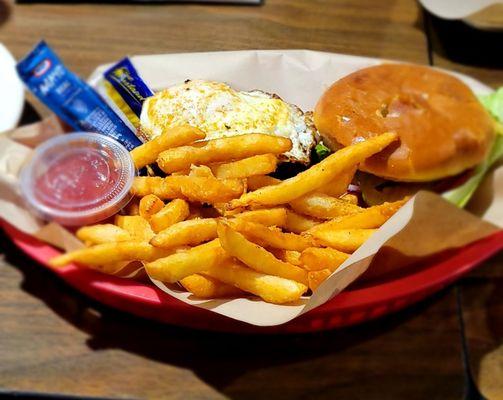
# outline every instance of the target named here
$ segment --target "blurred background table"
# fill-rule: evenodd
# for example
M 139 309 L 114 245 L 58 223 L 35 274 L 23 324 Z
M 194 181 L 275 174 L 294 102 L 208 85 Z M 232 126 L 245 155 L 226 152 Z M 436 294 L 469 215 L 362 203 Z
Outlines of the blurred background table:
M 497 256 L 458 283 L 427 300 L 400 313 L 360 326 L 331 332 L 280 337 L 268 336 L 237 336 L 186 330 L 143 320 L 99 305 L 76 292 L 18 251 L 6 236 L 0 237 L 0 250 L 6 255 L 0 263 L 0 388 L 5 393 L 31 392 L 116 398 L 184 398 L 199 399 L 246 398 L 439 399 L 460 399 L 469 385 L 468 369 L 487 398 L 501 398 L 503 337 L 503 255 Z M 450 57 L 439 42 L 439 20 L 425 16 L 414 0 L 378 2 L 371 0 L 266 0 L 262 6 L 197 5 L 45 4 L 21 4 L 0 0 L 0 39 L 18 59 L 43 37 L 53 46 L 72 70 L 86 77 L 99 64 L 119 59 L 125 55 L 214 50 L 300 48 L 378 57 L 433 65 L 468 73 L 495 87 L 503 84 L 503 71 L 488 64 L 478 67 Z M 29 97 L 28 102 L 42 115 L 48 113 Z M 32 120 L 34 113 L 26 111 L 24 122 Z M 463 362 L 463 344 L 468 350 L 467 363 Z M 465 48 L 479 44 L 465 43 Z

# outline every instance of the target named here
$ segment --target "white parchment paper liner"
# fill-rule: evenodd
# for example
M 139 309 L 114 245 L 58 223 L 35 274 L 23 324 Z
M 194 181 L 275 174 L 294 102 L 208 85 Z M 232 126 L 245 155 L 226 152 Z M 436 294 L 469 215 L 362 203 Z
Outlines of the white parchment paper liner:
M 435 194 L 420 192 L 388 221 L 327 280 L 322 284 L 310 298 L 304 298 L 294 305 L 274 305 L 252 298 L 217 300 L 200 300 L 172 285 L 154 281 L 159 288 L 180 300 L 244 322 L 260 326 L 270 326 L 284 323 L 313 308 L 322 304 L 339 293 L 365 272 L 380 249 L 379 262 L 374 264 L 365 276 L 377 276 L 397 268 L 402 268 L 423 258 L 447 249 L 460 247 L 497 231 L 503 224 L 503 166 L 498 166 L 486 180 L 470 205 L 481 219 L 448 203 Z M 311 110 L 322 92 L 334 81 L 355 70 L 382 62 L 375 59 L 300 50 L 270 50 L 138 56 L 132 58 L 139 72 L 155 91 L 188 79 L 209 79 L 227 82 L 235 88 L 245 90 L 260 89 L 280 95 L 284 100 L 298 105 L 305 110 Z M 65 250 L 77 248 L 83 245 L 68 231 L 55 223 L 46 224 L 38 220 L 25 208 L 17 187 L 17 179 L 21 166 L 30 156 L 32 147 L 54 135 L 63 133 L 63 128 L 54 117 L 40 123 L 27 126 L 0 135 L 0 217 L 20 230 Z M 490 92 L 490 88 L 468 77 L 456 74 L 478 94 Z M 106 66 L 101 66 L 91 75 L 90 83 L 95 86 Z

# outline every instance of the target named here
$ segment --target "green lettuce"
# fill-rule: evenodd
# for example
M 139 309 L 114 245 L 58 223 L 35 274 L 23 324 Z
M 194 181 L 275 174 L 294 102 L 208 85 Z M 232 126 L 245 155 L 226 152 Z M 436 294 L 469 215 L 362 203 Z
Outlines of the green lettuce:
M 499 89 L 489 95 L 481 96 L 480 95 L 479 99 L 484 106 L 494 117 L 498 122 L 503 122 L 503 87 L 500 87 Z
M 313 153 L 314 158 L 313 162 L 316 163 L 322 160 L 328 156 L 331 152 L 331 150 L 322 143 L 324 142 L 320 142 L 315 146 L 314 151 L 314 155 Z
M 503 120 L 503 87 L 488 95 L 482 96 L 479 98 L 481 102 L 497 121 L 497 133 L 495 141 L 487 158 L 484 162 L 477 166 L 472 176 L 462 185 L 454 189 L 443 194 L 443 197 L 454 204 L 460 207 L 464 207 L 468 202 L 482 181 L 485 175 L 495 163 L 503 157 L 503 131 L 501 123 Z

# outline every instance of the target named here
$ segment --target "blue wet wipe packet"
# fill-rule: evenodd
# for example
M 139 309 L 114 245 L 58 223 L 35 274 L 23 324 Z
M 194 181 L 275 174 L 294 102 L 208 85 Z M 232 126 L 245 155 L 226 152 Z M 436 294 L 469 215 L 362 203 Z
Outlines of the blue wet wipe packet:
M 104 78 L 110 83 L 126 104 L 129 109 L 138 117 L 140 117 L 143 103 L 145 99 L 153 95 L 153 93 L 140 76 L 128 57 L 126 57 L 107 70 L 104 74 Z
M 130 150 L 142 144 L 140 140 L 135 134 L 117 115 L 91 87 L 77 76 L 68 70 L 54 52 L 45 42 L 41 41 L 26 57 L 17 64 L 17 72 L 28 88 L 47 106 L 66 123 L 77 131 L 86 131 L 100 133 L 114 138 Z

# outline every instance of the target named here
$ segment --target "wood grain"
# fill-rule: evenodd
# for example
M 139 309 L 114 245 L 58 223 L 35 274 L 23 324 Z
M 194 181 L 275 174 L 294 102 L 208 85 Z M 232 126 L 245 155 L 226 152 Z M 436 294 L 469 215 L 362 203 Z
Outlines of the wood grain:
M 498 269 L 499 276 L 474 274 L 462 280 L 460 287 L 462 299 L 462 306 L 465 328 L 466 341 L 469 357 L 468 361 L 474 377 L 482 394 L 489 399 L 498 399 L 503 397 L 503 382 L 501 378 L 503 374 L 503 298 L 501 294 L 503 290 L 503 278 L 502 269 L 503 259 L 500 255 L 482 267 L 485 268 Z
M 88 75 L 97 65 L 118 59 L 127 54 L 149 54 L 178 52 L 253 49 L 301 48 L 400 59 L 423 63 L 427 62 L 425 37 L 422 31 L 414 27 L 418 12 L 412 0 L 383 2 L 377 3 L 367 0 L 348 1 L 312 0 L 267 0 L 263 6 L 154 5 L 150 6 L 139 5 L 85 4 L 74 5 L 48 4 L 24 4 L 13 6 L 10 17 L 4 24 L 0 32 L 0 41 L 10 48 L 16 57 L 21 57 L 42 37 L 54 46 L 70 68 L 83 75 Z
M 13 53 L 16 58 L 22 58 L 42 37 L 53 46 L 68 67 L 83 77 L 88 76 L 98 65 L 120 59 L 126 55 L 249 49 L 272 49 L 297 48 L 371 56 L 422 63 L 427 63 L 426 42 L 425 35 L 415 24 L 420 15 L 413 0 L 403 0 L 376 3 L 370 0 L 267 0 L 263 6 L 194 5 L 159 4 L 153 5 L 77 4 L 22 4 L 13 6 L 13 2 L 6 3 L 4 14 L 10 15 L 0 28 L 0 39 Z M 48 110 L 29 94 L 28 98 L 40 114 L 48 116 Z

